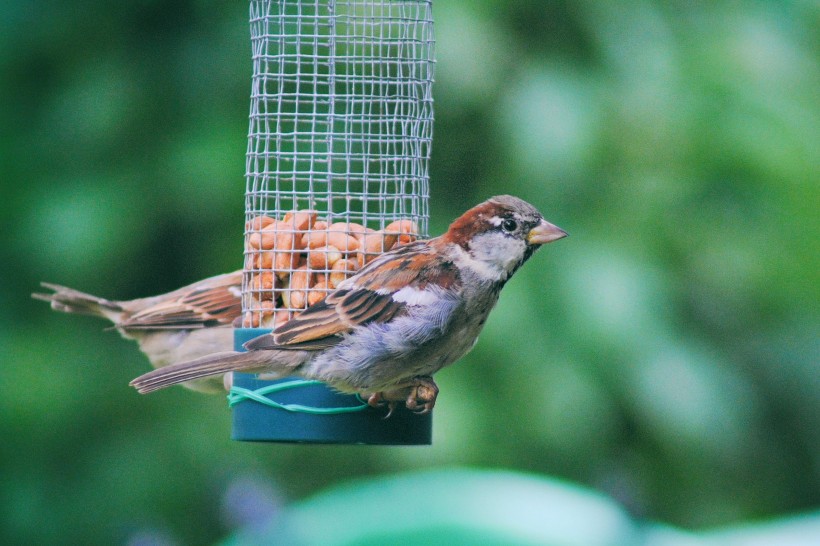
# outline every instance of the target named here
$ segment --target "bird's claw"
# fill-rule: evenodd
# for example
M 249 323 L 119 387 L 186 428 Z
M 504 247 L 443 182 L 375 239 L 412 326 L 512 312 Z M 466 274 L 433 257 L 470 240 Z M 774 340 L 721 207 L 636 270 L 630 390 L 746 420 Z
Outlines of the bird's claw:
M 429 413 L 434 408 L 439 391 L 439 389 L 435 382 L 429 377 L 421 377 L 416 379 L 416 383 L 412 388 L 405 402 L 406 407 L 410 410 L 419 415 L 423 415 Z
M 367 399 L 367 403 L 370 407 L 374 408 L 378 408 L 383 406 L 387 403 L 385 402 L 383 392 L 376 392 L 369 395 Z
M 430 376 L 415 378 L 411 384 L 391 391 L 371 393 L 367 399 L 367 404 L 373 408 L 388 407 L 388 412 L 384 418 L 388 418 L 393 414 L 398 402 L 403 402 L 409 410 L 419 415 L 427 414 L 434 409 L 439 389 Z
M 393 413 L 395 409 L 397 402 L 385 399 L 385 396 L 383 392 L 377 392 L 369 395 L 367 402 L 368 405 L 373 408 L 380 408 L 386 406 L 388 407 L 388 412 L 382 419 L 388 419 Z

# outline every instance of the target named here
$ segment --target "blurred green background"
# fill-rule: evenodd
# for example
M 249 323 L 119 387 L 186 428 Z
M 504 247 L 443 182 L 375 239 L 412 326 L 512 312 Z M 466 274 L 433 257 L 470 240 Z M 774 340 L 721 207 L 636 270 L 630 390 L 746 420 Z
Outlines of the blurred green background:
M 230 442 L 230 417 L 224 399 L 173 389 L 143 398 L 126 385 L 148 365 L 136 347 L 91 318 L 58 315 L 28 296 L 45 280 L 120 299 L 157 294 L 240 266 L 251 62 L 246 3 L 220 1 L 0 2 L 0 175 L 3 196 L 0 303 L 2 327 L 0 543 L 211 543 L 349 478 L 457 466 L 523 471 L 577 483 L 610 498 L 635 521 L 651 520 L 694 531 L 809 512 L 820 506 L 820 222 L 820 71 L 818 61 L 820 10 L 816 1 L 652 2 L 436 0 L 436 120 L 431 173 L 431 233 L 439 233 L 461 211 L 495 193 L 514 193 L 532 202 L 572 236 L 539 252 L 509 284 L 476 349 L 460 363 L 436 376 L 442 391 L 435 414 L 433 447 L 310 447 Z M 425 501 L 392 493 L 381 502 L 412 507 Z

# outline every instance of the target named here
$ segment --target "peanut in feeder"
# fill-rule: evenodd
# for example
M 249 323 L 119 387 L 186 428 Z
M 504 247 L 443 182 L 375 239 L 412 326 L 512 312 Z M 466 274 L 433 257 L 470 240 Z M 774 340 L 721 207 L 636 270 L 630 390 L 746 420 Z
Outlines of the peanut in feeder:
M 246 207 L 242 329 L 236 331 L 237 350 L 246 341 L 281 324 L 315 302 L 380 253 L 427 234 L 429 185 L 428 164 L 432 134 L 433 25 L 430 0 L 284 0 L 250 2 L 250 19 L 253 68 L 245 201 Z M 430 415 L 419 416 L 399 411 L 388 421 L 355 397 L 338 394 L 315 382 L 262 382 L 248 374 L 236 374 L 230 397 L 234 408 L 234 438 L 242 440 L 405 444 L 430 443 Z

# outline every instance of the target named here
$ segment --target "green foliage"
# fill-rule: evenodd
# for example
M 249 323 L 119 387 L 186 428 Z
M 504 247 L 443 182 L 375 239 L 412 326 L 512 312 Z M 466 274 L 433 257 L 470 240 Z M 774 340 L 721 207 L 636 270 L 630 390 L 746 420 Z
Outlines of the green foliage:
M 188 543 L 214 542 L 238 524 L 225 492 L 244 479 L 268 485 L 257 504 L 295 501 L 348 478 L 457 464 L 521 470 L 578 482 L 613 497 L 633 515 L 693 530 L 804 511 L 820 505 L 820 407 L 819 149 L 817 31 L 820 12 L 813 2 L 508 2 L 437 0 L 436 128 L 431 169 L 431 231 L 439 233 L 456 214 L 494 193 L 514 193 L 532 202 L 572 236 L 539 252 L 509 285 L 473 354 L 437 376 L 442 390 L 431 448 L 310 447 L 232 443 L 225 401 L 175 389 L 142 398 L 126 385 L 147 366 L 135 347 L 91 319 L 57 315 L 28 297 L 44 279 L 120 300 L 159 293 L 240 266 L 245 154 L 251 66 L 246 4 L 231 2 L 74 2 L 43 5 L 6 1 L 0 23 L 0 175 L 3 186 L 0 346 L 3 354 L 0 536 L 8 543 L 109 543 L 143 537 Z M 386 504 L 416 503 L 397 492 L 379 499 Z

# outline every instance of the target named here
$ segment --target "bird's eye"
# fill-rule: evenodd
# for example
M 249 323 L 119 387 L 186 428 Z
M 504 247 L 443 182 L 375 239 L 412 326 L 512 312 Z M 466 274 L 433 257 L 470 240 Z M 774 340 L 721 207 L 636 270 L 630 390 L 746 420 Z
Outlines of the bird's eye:
M 516 230 L 518 226 L 517 222 L 515 220 L 511 219 L 507 219 L 503 220 L 501 224 L 502 229 L 508 232 L 512 232 Z

